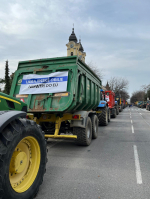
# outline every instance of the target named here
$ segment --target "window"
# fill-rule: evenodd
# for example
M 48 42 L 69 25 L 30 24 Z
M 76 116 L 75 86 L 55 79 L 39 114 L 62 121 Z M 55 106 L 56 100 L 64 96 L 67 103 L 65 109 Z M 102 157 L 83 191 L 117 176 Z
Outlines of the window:
M 71 56 L 73 56 L 73 52 L 71 52 Z

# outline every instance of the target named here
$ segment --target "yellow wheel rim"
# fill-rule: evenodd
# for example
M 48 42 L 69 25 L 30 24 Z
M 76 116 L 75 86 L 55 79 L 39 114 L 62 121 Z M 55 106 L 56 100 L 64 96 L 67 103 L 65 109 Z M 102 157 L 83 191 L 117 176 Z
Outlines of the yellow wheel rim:
M 17 192 L 20 193 L 24 192 L 29 189 L 35 180 L 36 177 L 38 173 L 41 159 L 41 156 L 40 147 L 37 141 L 34 137 L 28 136 L 21 140 L 15 149 L 11 158 L 9 169 L 9 177 L 12 188 Z

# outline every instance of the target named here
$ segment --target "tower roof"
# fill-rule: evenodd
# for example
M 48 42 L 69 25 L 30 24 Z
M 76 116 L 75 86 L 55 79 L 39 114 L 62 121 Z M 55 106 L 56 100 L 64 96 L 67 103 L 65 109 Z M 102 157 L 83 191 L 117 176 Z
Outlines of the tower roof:
M 84 50 L 84 49 L 81 43 L 81 40 L 79 40 L 80 46 L 79 51 L 83 52 Z
M 72 32 L 69 38 L 69 42 L 71 41 L 75 41 L 73 42 L 77 43 L 77 38 L 74 32 L 74 28 L 72 28 Z
M 111 90 L 111 89 L 109 85 L 108 81 L 107 80 L 106 88 L 107 90 Z

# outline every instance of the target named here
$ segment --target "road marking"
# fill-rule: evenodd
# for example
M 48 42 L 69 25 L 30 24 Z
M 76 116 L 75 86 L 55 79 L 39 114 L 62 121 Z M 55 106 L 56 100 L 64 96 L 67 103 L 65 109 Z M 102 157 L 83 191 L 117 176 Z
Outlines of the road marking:
M 132 121 L 131 119 L 131 123 L 132 125 Z
M 132 127 L 132 132 L 134 135 L 134 128 L 132 124 L 131 129 Z
M 143 117 L 141 113 L 140 117 L 141 116 L 145 123 L 149 126 L 150 126 L 149 122 L 148 124 L 147 122 Z
M 138 154 L 137 147 L 136 145 L 133 146 L 134 152 L 135 164 L 136 174 L 137 184 L 142 184 L 143 182 L 142 183 L 142 178 L 140 166 L 139 158 Z
M 130 118 L 133 118 L 131 116 L 130 114 Z

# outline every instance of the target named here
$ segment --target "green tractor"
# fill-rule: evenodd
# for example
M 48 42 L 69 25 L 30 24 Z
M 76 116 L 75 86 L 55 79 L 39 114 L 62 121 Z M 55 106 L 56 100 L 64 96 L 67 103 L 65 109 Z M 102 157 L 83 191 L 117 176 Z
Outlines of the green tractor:
M 23 102 L 13 97 L 11 97 L 3 93 L 0 93 L 0 198 L 5 199 L 31 199 L 35 197 L 38 191 L 39 187 L 43 180 L 43 176 L 45 172 L 46 168 L 47 154 L 45 137 L 39 125 L 37 125 L 34 121 L 26 119 L 27 105 Z

